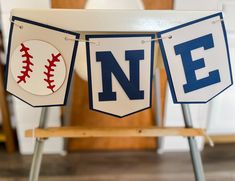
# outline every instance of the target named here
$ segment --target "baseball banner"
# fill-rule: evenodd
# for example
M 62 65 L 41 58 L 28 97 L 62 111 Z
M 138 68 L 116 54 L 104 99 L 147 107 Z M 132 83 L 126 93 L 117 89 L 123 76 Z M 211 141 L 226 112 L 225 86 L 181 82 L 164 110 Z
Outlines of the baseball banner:
M 154 43 L 152 40 L 155 36 L 154 34 L 122 34 L 118 35 L 86 35 L 87 61 L 88 77 L 89 89 L 90 109 L 113 115 L 118 117 L 122 117 L 142 110 L 151 107 L 151 101 L 153 61 Z
M 218 13 L 213 15 L 212 15 L 196 20 L 162 31 L 157 34 L 158 37 L 163 58 L 173 99 L 174 103 L 203 103 L 207 102 L 227 88 L 232 85 L 232 77 L 228 45 L 226 34 L 225 25 L 224 25 L 222 13 Z
M 79 34 L 48 25 L 47 25 L 17 17 L 12 17 L 12 21 L 11 25 L 7 56 L 7 72 L 6 85 L 7 91 L 29 104 L 33 106 L 41 106 L 64 105 L 66 102 L 69 89 L 75 59 L 78 45 L 78 41 L 68 41 L 79 38 Z
M 44 106 L 65 105 L 67 100 L 70 85 L 79 41 L 86 41 L 87 65 L 90 109 L 115 116 L 122 117 L 138 112 L 151 107 L 151 103 L 154 50 L 155 41 L 159 43 L 174 103 L 206 103 L 233 84 L 227 38 L 222 13 L 216 13 L 157 33 L 157 39 L 154 33 L 132 34 L 88 34 L 84 33 L 85 39 L 80 39 L 80 34 L 76 32 L 71 31 L 14 16 L 12 17 L 8 44 L 7 57 L 6 87 L 7 91 L 29 104 L 33 106 Z

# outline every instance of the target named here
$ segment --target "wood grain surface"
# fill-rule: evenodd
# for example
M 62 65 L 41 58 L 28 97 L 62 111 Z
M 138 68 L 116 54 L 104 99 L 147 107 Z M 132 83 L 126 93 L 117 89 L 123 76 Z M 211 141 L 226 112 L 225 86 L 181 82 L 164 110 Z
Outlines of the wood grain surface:
M 166 128 L 161 128 L 154 126 L 150 126 L 152 127 L 127 127 L 123 128 L 111 127 L 100 128 L 100 127 L 53 127 L 42 129 L 38 128 L 34 130 L 30 129 L 31 130 L 26 130 L 25 135 L 26 137 L 47 138 L 53 137 L 76 138 L 86 138 L 109 137 L 150 137 L 173 136 L 182 136 L 186 137 L 191 136 L 204 136 L 205 134 L 204 130 L 203 129 L 195 128 L 170 127 Z
M 51 6 L 52 8 L 65 9 L 83 9 L 85 7 L 86 1 L 87 0 L 51 0 Z

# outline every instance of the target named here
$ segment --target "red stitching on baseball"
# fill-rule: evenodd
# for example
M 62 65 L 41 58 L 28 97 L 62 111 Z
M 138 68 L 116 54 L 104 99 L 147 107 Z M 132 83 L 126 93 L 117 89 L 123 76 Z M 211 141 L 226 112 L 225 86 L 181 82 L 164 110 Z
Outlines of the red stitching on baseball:
M 46 75 L 46 78 L 43 80 L 46 81 L 48 85 L 47 88 L 51 90 L 53 93 L 54 91 L 54 89 L 55 85 L 51 84 L 55 81 L 50 78 L 54 77 L 53 71 L 54 71 L 53 67 L 56 67 L 56 64 L 54 63 L 59 62 L 61 61 L 57 58 L 62 55 L 59 52 L 57 55 L 51 54 L 52 55 L 52 59 L 50 60 L 51 59 L 47 59 L 47 60 L 49 64 L 50 65 L 45 65 L 45 69 L 46 67 L 47 71 L 43 73 Z
M 27 59 L 21 62 L 25 64 L 26 65 L 22 66 L 22 70 L 23 69 L 25 70 L 20 71 L 22 75 L 16 77 L 20 80 L 17 81 L 18 84 L 23 81 L 25 84 L 26 82 L 26 77 L 30 78 L 29 72 L 33 72 L 30 66 L 31 66 L 35 65 L 31 62 L 31 60 L 33 57 L 34 56 L 30 55 L 28 51 L 31 49 L 29 48 L 22 43 L 21 42 L 21 47 L 20 52 L 24 52 L 25 53 L 21 56 L 26 58 Z

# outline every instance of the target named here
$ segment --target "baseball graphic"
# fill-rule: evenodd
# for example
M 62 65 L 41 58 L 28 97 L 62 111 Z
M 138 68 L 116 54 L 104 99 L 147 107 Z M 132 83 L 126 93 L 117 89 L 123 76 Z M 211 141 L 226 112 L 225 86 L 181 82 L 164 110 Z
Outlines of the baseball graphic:
M 65 62 L 61 54 L 55 47 L 48 43 L 43 41 L 37 40 L 27 40 L 29 41 L 22 42 L 13 52 L 11 56 L 11 60 L 10 67 L 13 77 L 17 84 L 26 91 L 32 94 L 37 95 L 49 95 L 57 91 L 63 84 L 66 77 L 66 67 Z

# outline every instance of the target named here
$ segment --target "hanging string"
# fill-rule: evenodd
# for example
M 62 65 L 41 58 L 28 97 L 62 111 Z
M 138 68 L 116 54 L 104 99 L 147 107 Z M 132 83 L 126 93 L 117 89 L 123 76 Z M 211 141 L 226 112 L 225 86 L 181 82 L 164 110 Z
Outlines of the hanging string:
M 213 147 L 214 147 L 214 143 L 210 136 L 204 131 L 203 136 L 204 134 L 204 136 L 207 140 L 210 146 Z
M 172 35 L 168 35 L 170 36 L 165 36 L 160 38 L 156 38 L 149 40 L 142 40 L 141 43 L 151 42 L 154 41 L 158 41 L 162 39 L 172 39 Z
M 87 42 L 92 43 L 98 45 L 96 46 L 100 45 L 100 42 L 96 42 L 88 40 L 83 39 L 79 39 L 73 38 L 65 37 L 66 42 L 68 40 L 72 41 Z M 10 18 L 10 22 L 14 24 L 16 26 L 21 29 L 23 29 L 23 25 L 21 25 L 17 23 L 11 19 Z

